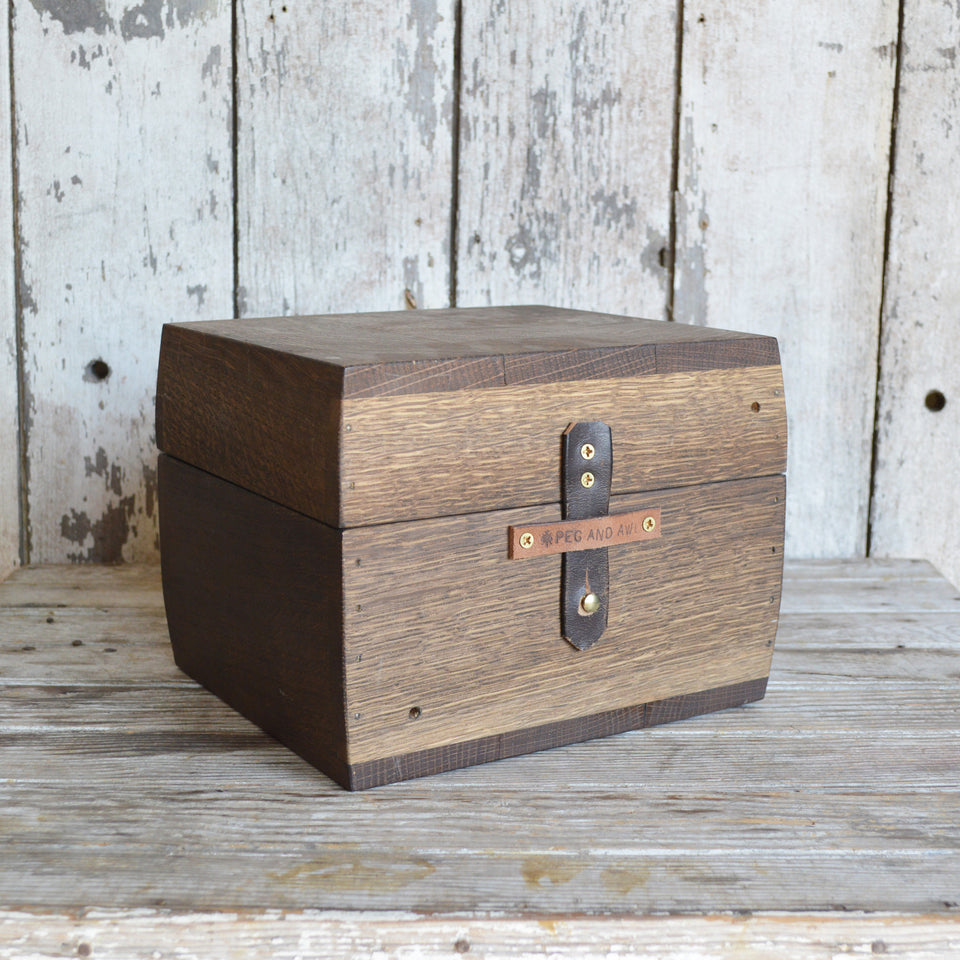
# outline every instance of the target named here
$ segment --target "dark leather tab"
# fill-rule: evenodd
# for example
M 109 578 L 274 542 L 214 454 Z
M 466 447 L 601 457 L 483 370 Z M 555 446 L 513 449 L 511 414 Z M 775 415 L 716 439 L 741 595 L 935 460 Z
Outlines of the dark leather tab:
M 612 474 L 612 443 L 610 427 L 600 421 L 572 423 L 563 434 L 562 464 L 563 514 L 564 520 L 577 520 L 606 515 L 608 511 Z M 597 643 L 607 624 L 609 597 L 608 552 L 605 548 L 564 553 L 562 567 L 561 622 L 563 636 L 577 649 L 584 650 Z M 583 603 L 589 596 L 599 599 L 599 606 L 593 612 Z

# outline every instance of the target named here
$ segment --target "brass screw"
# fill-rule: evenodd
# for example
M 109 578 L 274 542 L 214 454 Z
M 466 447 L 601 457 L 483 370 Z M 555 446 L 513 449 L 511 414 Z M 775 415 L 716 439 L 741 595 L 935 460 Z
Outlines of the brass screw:
M 588 471 L 583 473 L 580 481 L 583 487 L 589 489 L 595 484 L 595 475 Z
M 534 538 L 532 534 L 528 532 L 520 534 L 519 543 L 523 549 L 528 549 L 532 547 L 534 542 Z
M 595 456 L 596 451 L 594 446 L 589 443 L 584 443 L 580 449 L 580 453 L 583 459 L 590 460 Z
M 653 531 L 656 526 L 656 519 L 652 516 L 648 516 L 643 520 L 642 525 L 644 531 L 649 532 Z
M 580 602 L 580 606 L 585 614 L 590 615 L 597 611 L 601 604 L 600 598 L 592 592 L 585 595 Z

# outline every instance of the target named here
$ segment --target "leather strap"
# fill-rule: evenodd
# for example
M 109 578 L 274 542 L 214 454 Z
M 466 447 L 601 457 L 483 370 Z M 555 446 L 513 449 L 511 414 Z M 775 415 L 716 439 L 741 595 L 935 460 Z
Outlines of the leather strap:
M 613 464 L 611 430 L 603 421 L 571 423 L 563 435 L 562 464 L 563 520 L 581 520 L 608 514 Z M 595 644 L 605 630 L 608 615 L 609 595 L 608 550 L 604 548 L 563 553 L 562 568 L 561 622 L 563 636 L 577 649 L 584 650 Z M 599 605 L 591 611 L 591 607 L 598 599 Z

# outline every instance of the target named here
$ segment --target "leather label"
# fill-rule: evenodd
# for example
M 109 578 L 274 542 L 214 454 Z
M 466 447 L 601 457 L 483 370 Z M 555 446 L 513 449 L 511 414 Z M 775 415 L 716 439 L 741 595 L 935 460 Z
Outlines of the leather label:
M 522 559 L 567 552 L 587 550 L 646 540 L 661 538 L 660 508 L 648 508 L 617 515 L 609 515 L 579 520 L 566 520 L 542 524 L 508 526 L 508 554 L 510 559 Z

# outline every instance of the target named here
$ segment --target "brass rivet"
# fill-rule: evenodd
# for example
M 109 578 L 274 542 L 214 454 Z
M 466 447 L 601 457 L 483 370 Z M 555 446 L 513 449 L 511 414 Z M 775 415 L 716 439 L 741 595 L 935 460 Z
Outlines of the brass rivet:
M 601 604 L 600 598 L 595 593 L 588 593 L 580 600 L 580 606 L 583 612 L 588 615 L 595 613 L 599 608 Z
M 652 516 L 648 516 L 643 519 L 642 526 L 645 532 L 649 532 L 653 531 L 656 526 L 656 519 Z
M 580 453 L 583 459 L 590 460 L 595 456 L 596 450 L 594 446 L 589 443 L 584 443 L 580 449 Z
M 528 549 L 532 547 L 534 542 L 534 538 L 532 534 L 528 532 L 520 534 L 519 543 L 523 549 Z
M 588 471 L 583 473 L 580 481 L 583 487 L 588 489 L 594 485 L 595 481 L 595 475 Z

